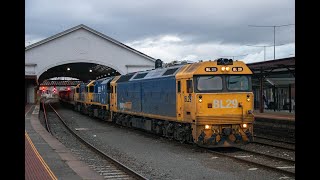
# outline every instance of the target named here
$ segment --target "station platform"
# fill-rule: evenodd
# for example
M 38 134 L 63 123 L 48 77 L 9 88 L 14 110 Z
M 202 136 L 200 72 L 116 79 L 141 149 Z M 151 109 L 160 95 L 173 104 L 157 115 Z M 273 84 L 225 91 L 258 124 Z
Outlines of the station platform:
M 255 110 L 254 114 L 255 118 L 254 125 L 254 131 L 256 136 L 273 138 L 277 138 L 278 140 L 282 140 L 282 141 L 294 143 L 295 141 L 295 113 L 293 112 L 277 111 L 266 110 L 262 113 L 259 113 L 259 110 Z
M 264 110 L 264 112 L 262 113 L 259 112 L 259 110 L 255 110 L 254 112 L 255 118 L 260 119 L 267 119 L 278 120 L 282 120 L 295 121 L 295 113 L 293 112 L 278 111 L 268 110 Z
M 43 179 L 47 180 L 66 179 L 76 180 L 85 179 L 104 179 L 97 172 L 91 169 L 88 165 L 81 161 L 76 157 L 62 144 L 48 132 L 46 130 L 41 124 L 38 117 L 40 108 L 39 109 L 39 105 L 34 104 L 32 105 L 29 104 L 25 106 L 25 180 Z

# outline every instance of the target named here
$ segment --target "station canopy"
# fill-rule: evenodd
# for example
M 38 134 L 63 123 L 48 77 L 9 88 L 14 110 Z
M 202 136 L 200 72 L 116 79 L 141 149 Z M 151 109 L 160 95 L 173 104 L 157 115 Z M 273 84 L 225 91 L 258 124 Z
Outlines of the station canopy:
M 91 80 L 100 79 L 100 78 L 114 76 L 119 75 L 121 74 L 114 69 L 106 66 L 93 63 L 68 63 L 70 64 L 65 64 L 53 67 L 44 72 L 39 78 L 38 82 L 41 84 L 42 83 L 46 80 L 48 81 L 50 78 L 59 77 L 70 77 L 75 78 L 83 82 L 87 82 Z
M 289 57 L 291 58 L 286 58 L 273 60 L 254 63 L 249 63 L 247 64 L 248 66 L 254 74 L 253 75 L 253 85 L 255 86 L 259 86 L 259 79 L 262 75 L 263 76 L 265 80 L 264 82 L 264 86 L 277 86 L 275 87 L 287 86 L 290 84 L 295 84 L 295 57 Z

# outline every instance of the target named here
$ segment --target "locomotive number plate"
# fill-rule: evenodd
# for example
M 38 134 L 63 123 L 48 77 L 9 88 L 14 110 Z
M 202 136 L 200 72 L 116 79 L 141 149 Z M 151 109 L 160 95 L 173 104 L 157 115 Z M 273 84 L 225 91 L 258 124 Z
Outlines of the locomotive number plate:
M 241 67 L 233 67 L 232 70 L 234 72 L 239 72 L 243 71 L 243 68 Z
M 236 108 L 238 107 L 238 103 L 237 99 L 233 99 L 219 100 L 215 100 L 217 99 L 213 100 L 213 108 Z
M 217 71 L 217 67 L 206 67 L 205 70 L 207 72 L 216 72 Z

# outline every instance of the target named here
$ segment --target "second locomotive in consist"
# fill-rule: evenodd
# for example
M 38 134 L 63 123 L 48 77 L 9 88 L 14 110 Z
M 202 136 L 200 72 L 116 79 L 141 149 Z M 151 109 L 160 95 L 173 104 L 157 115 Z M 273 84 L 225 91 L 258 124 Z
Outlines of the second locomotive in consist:
M 96 80 L 87 83 L 79 84 L 69 96 L 63 95 L 74 101 L 73 102 L 75 109 L 89 115 L 117 123 L 122 125 L 141 129 L 184 142 L 196 143 L 201 146 L 210 147 L 232 146 L 249 142 L 253 140 L 253 123 L 254 119 L 253 110 L 253 98 L 251 78 L 252 72 L 242 61 L 233 61 L 230 59 L 219 59 L 214 61 L 210 61 L 181 65 L 165 68 L 157 68 L 153 70 L 131 73 L 124 75 Z

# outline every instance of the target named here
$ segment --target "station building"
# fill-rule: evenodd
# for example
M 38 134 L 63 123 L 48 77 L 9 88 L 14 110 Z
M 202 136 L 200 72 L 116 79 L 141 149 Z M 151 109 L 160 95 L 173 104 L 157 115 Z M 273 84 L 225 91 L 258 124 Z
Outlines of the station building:
M 112 38 L 82 24 L 69 29 L 49 37 L 43 40 L 25 47 L 25 103 L 35 103 L 40 84 L 46 79 L 63 76 L 74 77 L 84 81 L 88 80 L 100 75 L 111 74 L 115 75 L 152 69 L 154 69 L 155 59 L 124 44 Z M 82 70 L 86 68 L 91 72 L 76 72 L 76 70 Z

